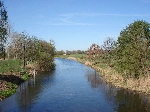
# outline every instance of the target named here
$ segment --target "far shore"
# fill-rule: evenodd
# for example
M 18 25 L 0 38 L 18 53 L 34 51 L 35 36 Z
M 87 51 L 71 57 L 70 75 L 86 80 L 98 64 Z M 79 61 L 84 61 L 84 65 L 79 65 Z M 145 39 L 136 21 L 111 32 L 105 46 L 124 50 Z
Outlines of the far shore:
M 149 95 L 150 93 L 150 78 L 146 78 L 145 80 L 145 78 L 137 79 L 132 78 L 128 79 L 123 78 L 122 75 L 121 75 L 114 70 L 114 69 L 110 67 L 102 68 L 98 66 L 93 64 L 93 63 L 88 60 L 83 59 L 73 56 L 64 56 L 66 57 L 61 57 L 64 58 L 74 60 L 75 60 L 81 63 L 91 67 L 97 71 L 98 71 L 100 76 L 108 83 L 112 84 L 113 85 L 117 88 L 121 88 L 129 90 L 135 92 Z

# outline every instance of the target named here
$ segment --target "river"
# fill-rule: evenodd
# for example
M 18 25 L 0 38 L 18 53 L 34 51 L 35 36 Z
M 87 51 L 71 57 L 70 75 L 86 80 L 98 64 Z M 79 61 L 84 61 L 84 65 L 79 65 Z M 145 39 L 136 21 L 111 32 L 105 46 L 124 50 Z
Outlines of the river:
M 150 112 L 150 96 L 136 93 L 122 89 L 116 88 L 109 84 L 105 83 L 97 72 L 91 68 L 84 65 L 73 60 L 57 58 L 55 60 L 56 68 L 54 71 L 41 73 L 37 74 L 35 78 L 31 78 L 27 81 L 19 86 L 16 93 L 0 102 L 0 112 Z

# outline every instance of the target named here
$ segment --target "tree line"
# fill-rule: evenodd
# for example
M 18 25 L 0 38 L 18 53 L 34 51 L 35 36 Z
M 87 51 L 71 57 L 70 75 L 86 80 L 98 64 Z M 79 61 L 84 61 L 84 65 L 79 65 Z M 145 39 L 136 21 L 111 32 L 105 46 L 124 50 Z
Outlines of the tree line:
M 36 61 L 36 66 L 39 70 L 46 71 L 50 70 L 55 67 L 54 66 L 53 61 L 54 61 L 55 49 L 54 41 L 52 40 L 49 41 L 51 42 L 44 41 L 46 40 L 39 39 L 35 36 L 29 36 L 29 34 L 25 32 L 25 31 L 21 33 L 15 32 L 10 30 L 10 25 L 8 21 L 8 17 L 6 9 L 4 6 L 4 5 L 3 1 L 0 1 L 0 58 L 4 60 L 7 58 L 8 59 L 18 59 L 23 61 L 23 66 L 25 67 L 27 63 L 28 62 L 35 63 Z
M 137 20 L 130 24 L 124 29 L 121 31 L 117 41 L 116 42 L 113 38 L 109 37 L 104 41 L 103 45 L 100 46 L 96 44 L 92 44 L 88 50 L 87 52 L 88 58 L 89 59 L 96 62 L 98 64 L 101 59 L 101 62 L 106 63 L 107 63 L 107 65 L 114 68 L 115 69 L 125 77 L 134 77 L 138 78 L 142 76 L 147 77 L 149 73 L 150 67 L 150 23 L 147 22 L 142 20 Z
M 24 66 L 28 63 L 26 62 L 37 62 L 37 68 L 43 71 L 44 70 L 50 70 L 51 67 L 52 69 L 54 65 L 53 64 L 55 52 L 55 49 L 54 42 L 50 41 L 51 42 L 47 42 L 44 40 L 39 39 L 35 36 L 30 36 L 26 33 L 24 32 L 20 33 L 22 34 L 15 32 L 11 35 L 9 42 L 10 40 L 9 46 L 7 48 L 7 58 L 10 59 L 19 59 L 23 60 Z
M 56 55 L 62 55 L 67 54 L 65 55 L 78 54 L 86 54 L 86 51 L 82 50 L 71 50 L 73 51 L 69 50 L 66 50 L 66 52 L 62 50 L 58 51 L 56 51 Z

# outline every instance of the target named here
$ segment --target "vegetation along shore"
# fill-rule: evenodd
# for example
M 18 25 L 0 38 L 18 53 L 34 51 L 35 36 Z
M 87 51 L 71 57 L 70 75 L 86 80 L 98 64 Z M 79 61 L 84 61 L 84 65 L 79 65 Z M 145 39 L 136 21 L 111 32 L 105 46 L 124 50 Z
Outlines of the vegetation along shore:
M 25 31 L 19 33 L 13 30 L 8 20 L 8 16 L 7 11 L 4 5 L 3 1 L 0 1 L 0 101 L 5 98 L 9 96 L 15 92 L 19 84 L 20 84 L 26 80 L 36 72 L 34 71 L 49 71 L 55 69 L 54 61 L 54 57 L 61 57 L 76 60 L 86 65 L 91 67 L 100 72 L 100 74 L 105 81 L 112 84 L 117 87 L 128 89 L 134 91 L 150 94 L 150 34 L 150 24 L 143 20 L 139 20 L 135 21 L 127 26 L 121 31 L 117 41 L 115 41 L 112 37 L 108 37 L 104 42 L 102 46 L 94 43 L 90 46 L 88 50 L 84 51 L 79 50 L 75 51 L 68 51 L 67 49 L 65 53 L 62 49 L 61 51 L 56 51 L 53 39 L 48 42 L 39 38 L 35 36 L 31 36 Z
M 77 61 L 78 61 L 85 64 L 85 65 L 90 66 L 96 70 L 100 72 L 100 74 L 105 81 L 112 84 L 117 87 L 128 89 L 134 91 L 143 93 L 150 94 L 150 46 L 150 24 L 145 21 L 141 20 L 138 20 L 133 23 L 129 24 L 126 28 L 121 31 L 117 41 L 116 42 L 113 38 L 109 37 L 104 41 L 103 45 L 100 46 L 96 44 L 92 44 L 89 49 L 85 52 L 84 53 L 82 52 L 66 51 L 66 55 L 62 55 L 60 51 L 59 53 L 58 51 L 59 57 L 65 57 L 63 58 L 71 57 L 75 57 Z M 73 58 L 68 58 L 71 59 Z
M 16 32 L 12 30 L 12 27 L 10 27 L 10 23 L 8 21 L 8 17 L 6 9 L 4 5 L 3 1 L 0 1 L 0 21 L 1 19 L 0 26 L 0 101 L 5 98 L 13 94 L 16 90 L 18 86 L 19 85 L 26 80 L 31 76 L 32 76 L 34 71 L 49 71 L 55 68 L 54 62 L 55 48 L 54 42 L 55 41 L 51 40 L 48 42 L 44 40 L 40 39 L 39 39 L 35 36 L 31 36 L 27 33 L 24 31 L 21 33 Z

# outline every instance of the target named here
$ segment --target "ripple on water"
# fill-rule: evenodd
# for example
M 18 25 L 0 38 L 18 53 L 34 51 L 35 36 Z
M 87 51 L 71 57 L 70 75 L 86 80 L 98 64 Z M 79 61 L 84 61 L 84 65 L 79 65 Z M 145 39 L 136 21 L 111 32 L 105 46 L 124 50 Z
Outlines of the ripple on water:
M 0 112 L 4 112 L 17 111 L 15 112 L 26 111 L 34 112 L 36 111 L 41 112 L 46 111 L 63 112 L 67 111 L 76 112 L 80 111 L 83 112 L 115 112 L 113 111 L 122 112 L 126 112 L 130 111 L 135 112 L 142 112 L 150 111 L 150 97 L 144 95 L 138 94 L 134 94 L 131 92 L 122 89 L 118 89 L 113 86 L 106 83 L 102 80 L 96 71 L 91 68 L 84 65 L 73 60 L 61 59 L 55 59 L 56 69 L 51 72 L 44 72 L 36 75 L 35 79 L 30 79 L 24 83 L 20 85 L 17 92 L 15 94 L 1 102 L 0 103 Z

